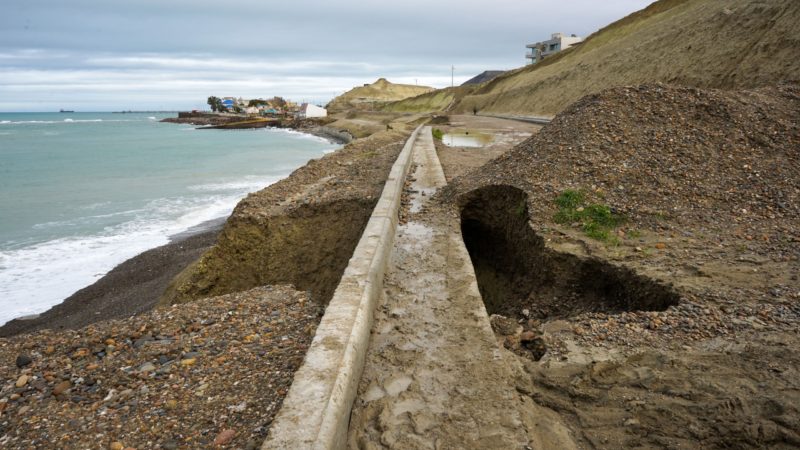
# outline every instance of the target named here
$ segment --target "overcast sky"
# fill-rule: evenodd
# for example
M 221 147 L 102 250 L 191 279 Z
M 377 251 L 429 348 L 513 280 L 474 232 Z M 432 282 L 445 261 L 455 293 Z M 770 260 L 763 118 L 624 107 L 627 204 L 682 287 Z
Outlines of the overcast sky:
M 204 107 L 208 95 L 254 97 L 279 95 L 298 101 L 324 102 L 350 88 L 383 77 L 396 82 L 442 87 L 450 85 L 451 65 L 455 66 L 456 85 L 485 70 L 510 69 L 524 65 L 525 44 L 547 39 L 552 32 L 575 33 L 583 37 L 617 19 L 646 6 L 651 0 L 566 0 L 558 2 L 539 0 L 406 0 L 402 1 L 296 0 L 3 0 L 0 17 L 0 111 L 52 111 L 60 108 L 90 111 L 133 109 L 184 109 Z

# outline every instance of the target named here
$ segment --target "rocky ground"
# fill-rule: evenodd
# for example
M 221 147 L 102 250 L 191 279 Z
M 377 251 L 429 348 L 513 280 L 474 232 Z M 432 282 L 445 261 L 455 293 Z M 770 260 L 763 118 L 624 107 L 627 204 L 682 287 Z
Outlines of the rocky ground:
M 588 448 L 793 448 L 800 445 L 800 354 L 795 350 L 800 342 L 800 228 L 800 126 L 800 90 L 795 84 L 738 92 L 647 85 L 612 89 L 581 99 L 525 143 L 477 170 L 455 179 L 439 197 L 446 204 L 463 204 L 464 195 L 485 186 L 508 186 L 499 191 L 522 191 L 528 200 L 512 214 L 526 214 L 530 235 L 509 244 L 493 261 L 512 260 L 534 264 L 526 276 L 511 272 L 489 274 L 521 288 L 510 294 L 501 315 L 492 319 L 500 344 L 523 358 L 531 383 L 517 387 L 565 418 L 578 442 Z M 556 197 L 568 189 L 582 192 L 590 203 L 604 205 L 623 218 L 604 241 L 588 237 L 582 222 L 556 223 Z M 648 307 L 648 298 L 615 293 L 614 287 L 635 280 L 651 281 L 678 294 L 679 302 Z M 572 282 L 559 292 L 541 287 L 561 276 Z
M 488 137 L 486 145 L 479 147 L 462 147 L 445 145 L 442 140 L 435 140 L 436 150 L 448 182 L 456 177 L 467 173 L 482 166 L 491 159 L 498 157 L 506 152 L 541 129 L 540 125 L 517 121 L 472 115 L 450 115 L 448 116 L 439 116 L 433 120 L 432 127 L 440 130 L 444 133 L 455 133 L 467 135 L 475 133 Z
M 177 307 L 157 310 L 127 319 L 102 322 L 79 330 L 57 331 L 47 330 L 0 340 L 0 448 L 16 449 L 142 449 L 251 448 L 260 446 L 313 336 L 322 311 L 293 287 L 260 287 L 246 292 L 206 299 Z
M 173 117 L 162 119 L 161 122 L 169 123 L 188 124 L 200 126 L 211 126 L 222 125 L 241 121 L 246 117 L 245 115 L 206 113 L 199 112 L 197 113 L 179 113 L 179 117 Z
M 661 82 L 705 88 L 742 89 L 773 84 L 786 80 L 798 81 L 800 70 L 800 3 L 793 0 L 774 0 L 755 2 L 748 0 L 730 0 L 723 2 L 712 0 L 657 0 L 647 7 L 606 26 L 589 36 L 580 44 L 550 57 L 540 63 L 507 72 L 474 91 L 464 93 L 447 111 L 471 113 L 474 107 L 483 113 L 518 114 L 534 116 L 550 116 L 563 111 L 584 96 L 601 92 L 607 88 Z M 428 107 L 447 107 L 429 99 Z M 744 51 L 747 56 L 730 58 L 734 54 Z M 426 96 L 430 98 L 444 91 L 436 91 Z

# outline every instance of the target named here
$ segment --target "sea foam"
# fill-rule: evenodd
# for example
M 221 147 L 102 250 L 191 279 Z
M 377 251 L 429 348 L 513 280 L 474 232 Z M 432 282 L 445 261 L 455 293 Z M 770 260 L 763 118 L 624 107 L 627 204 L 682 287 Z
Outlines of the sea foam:
M 0 296 L 3 300 L 3 307 L 0 311 L 0 325 L 16 317 L 41 313 L 82 288 L 95 282 L 116 265 L 146 250 L 168 243 L 170 236 L 183 232 L 204 222 L 226 216 L 230 213 L 240 197 L 240 193 L 231 195 L 216 195 L 197 198 L 160 199 L 151 202 L 142 210 L 121 212 L 115 214 L 134 214 L 135 218 L 96 235 L 71 237 L 52 240 L 22 248 L 0 251 Z M 45 227 L 66 225 L 63 221 L 39 225 Z M 91 220 L 100 216 L 89 216 L 84 220 Z

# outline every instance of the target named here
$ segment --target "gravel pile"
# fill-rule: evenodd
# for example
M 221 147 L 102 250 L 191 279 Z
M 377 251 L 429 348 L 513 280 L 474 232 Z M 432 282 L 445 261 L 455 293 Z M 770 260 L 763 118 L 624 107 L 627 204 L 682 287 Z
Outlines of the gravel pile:
M 478 170 L 455 180 L 448 189 L 450 196 L 488 184 L 511 184 L 531 193 L 531 217 L 536 225 L 549 223 L 555 211 L 554 198 L 565 189 L 583 189 L 595 201 L 606 203 L 627 216 L 630 224 L 657 230 L 687 227 L 725 232 L 722 237 L 746 238 L 765 242 L 764 247 L 780 251 L 796 250 L 800 235 L 797 225 L 800 215 L 800 86 L 788 85 L 751 91 L 735 92 L 676 87 L 657 84 L 613 89 L 581 99 L 555 118 L 553 122 L 527 141 Z
M 667 347 L 669 343 L 682 342 L 687 344 L 719 336 L 734 338 L 745 331 L 793 331 L 800 322 L 800 296 L 794 296 L 795 303 L 775 304 L 764 303 L 751 306 L 719 306 L 686 300 L 680 304 L 665 311 L 633 311 L 616 314 L 594 313 L 584 314 L 570 318 L 573 325 L 570 331 L 576 336 L 578 341 L 591 345 L 603 345 L 608 344 L 632 347 Z
M 580 99 L 530 139 L 477 170 L 453 180 L 439 196 L 444 203 L 455 204 L 460 195 L 486 185 L 512 185 L 527 192 L 531 227 L 551 245 L 579 240 L 590 255 L 614 261 L 667 283 L 676 283 L 683 300 L 665 311 L 632 311 L 619 314 L 584 314 L 569 318 L 577 339 L 600 346 L 610 341 L 625 346 L 667 344 L 721 336 L 734 336 L 743 329 L 797 330 L 800 299 L 800 127 L 800 85 L 788 84 L 748 91 L 718 91 L 656 84 L 612 89 Z M 605 204 L 626 218 L 622 226 L 614 232 L 615 243 L 603 243 L 584 236 L 578 224 L 559 225 L 553 222 L 556 197 L 567 188 L 583 191 L 589 202 Z
M 306 300 L 306 295 L 289 287 L 260 287 L 245 292 L 201 300 L 166 309 L 159 309 L 127 319 L 103 322 L 75 331 L 43 331 L 0 340 L 0 448 L 118 449 L 196 449 L 217 445 L 223 448 L 257 448 L 264 439 L 311 341 L 320 317 L 318 306 Z

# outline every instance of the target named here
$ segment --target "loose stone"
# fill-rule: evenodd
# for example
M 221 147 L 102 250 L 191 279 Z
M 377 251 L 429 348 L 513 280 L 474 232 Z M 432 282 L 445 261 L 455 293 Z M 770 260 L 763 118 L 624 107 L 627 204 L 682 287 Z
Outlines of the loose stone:
M 15 384 L 16 388 L 21 388 L 25 386 L 28 382 L 30 378 L 28 375 L 21 375 L 17 380 Z
M 16 359 L 16 365 L 18 368 L 22 368 L 32 363 L 32 359 L 27 355 L 23 354 L 20 354 Z

